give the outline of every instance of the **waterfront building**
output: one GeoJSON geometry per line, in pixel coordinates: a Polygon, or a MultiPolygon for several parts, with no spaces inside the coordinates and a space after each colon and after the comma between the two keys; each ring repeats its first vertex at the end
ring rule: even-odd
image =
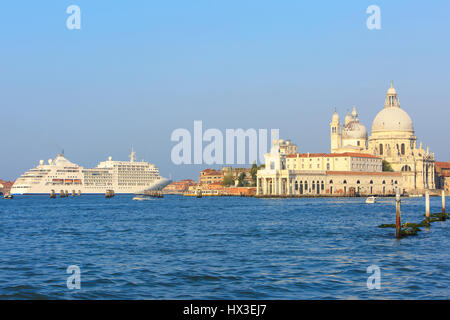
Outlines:
{"type": "Polygon", "coordinates": [[[376,116],[372,124],[371,136],[367,137],[367,131],[365,127],[360,121],[355,106],[351,114],[347,114],[344,125],[341,125],[339,116],[335,110],[330,125],[330,149],[332,153],[358,152],[376,156],[388,162],[394,171],[402,173],[402,184],[408,192],[422,192],[427,189],[435,189],[434,165],[435,161],[434,153],[430,152],[429,148],[424,148],[422,142],[417,147],[417,138],[415,134],[412,120],[405,110],[401,108],[397,92],[392,83],[386,94],[384,107],[376,116]]]}
{"type": "Polygon", "coordinates": [[[200,193],[206,196],[210,195],[211,196],[251,196],[256,194],[256,187],[240,187],[232,186],[228,187],[222,185],[222,182],[214,182],[214,183],[199,185],[190,186],[185,194],[185,195],[190,196],[194,196],[200,193]]]}
{"type": "Polygon", "coordinates": [[[382,172],[382,158],[362,153],[333,153],[329,154],[323,153],[303,153],[287,154],[281,150],[280,146],[284,141],[274,140],[270,153],[265,155],[265,168],[257,171],[257,195],[283,195],[292,196],[325,195],[383,195],[394,194],[397,187],[404,191],[402,185],[402,174],[398,172],[382,172]]]}
{"type": "Polygon", "coordinates": [[[0,179],[0,194],[9,194],[12,187],[14,183],[13,181],[5,181],[0,179]]]}
{"type": "MultiPolygon", "coordinates": [[[[251,168],[234,168],[230,166],[223,166],[221,170],[217,170],[208,168],[201,171],[199,177],[199,181],[198,179],[200,185],[216,183],[218,182],[221,183],[223,182],[225,177],[229,177],[233,180],[236,187],[239,181],[239,177],[243,172],[245,176],[243,180],[245,185],[250,186],[253,182],[251,172],[251,168]]],[[[296,147],[292,150],[296,151],[296,147]]],[[[292,145],[289,147],[292,148],[292,145]]]]}
{"type": "Polygon", "coordinates": [[[200,172],[199,181],[199,185],[215,183],[216,182],[222,182],[223,180],[223,175],[221,171],[213,169],[205,169],[200,172]]]}
{"type": "MultiPolygon", "coordinates": [[[[270,153],[265,155],[265,168],[258,171],[257,188],[257,194],[266,195],[353,194],[392,194],[398,186],[402,192],[413,193],[420,193],[436,187],[435,178],[435,156],[428,148],[424,148],[422,142],[418,145],[414,130],[413,123],[409,115],[401,108],[396,89],[392,83],[386,94],[384,107],[376,116],[372,124],[370,137],[365,126],[360,122],[357,110],[354,106],[352,112],[347,114],[342,125],[339,115],[335,109],[330,124],[330,153],[298,153],[296,148],[287,149],[285,140],[274,140],[270,153]],[[389,162],[393,172],[383,170],[383,161],[389,162]]],[[[444,174],[438,187],[445,186],[446,178],[444,174]]]]}
{"type": "Polygon", "coordinates": [[[234,181],[236,186],[237,185],[239,181],[239,177],[243,172],[245,176],[243,180],[245,184],[246,185],[250,185],[254,182],[252,180],[251,169],[249,168],[233,168],[228,166],[224,166],[223,168],[222,166],[222,171],[223,177],[230,176],[234,181]]]}
{"type": "Polygon", "coordinates": [[[190,179],[185,179],[178,181],[172,182],[165,187],[162,191],[166,194],[182,194],[188,191],[189,187],[192,186],[196,186],[197,184],[194,180],[190,179]]]}
{"type": "Polygon", "coordinates": [[[443,189],[447,192],[450,192],[450,162],[435,162],[435,178],[436,188],[439,189],[443,189]]]}

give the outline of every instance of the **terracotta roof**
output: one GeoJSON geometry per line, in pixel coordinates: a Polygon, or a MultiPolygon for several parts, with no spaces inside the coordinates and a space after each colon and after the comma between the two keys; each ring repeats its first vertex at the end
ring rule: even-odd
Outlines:
{"type": "Polygon", "coordinates": [[[378,157],[373,155],[361,153],[358,153],[346,152],[344,153],[334,153],[326,155],[326,157],[356,157],[367,158],[371,158],[382,159],[378,157]]]}
{"type": "Polygon", "coordinates": [[[295,158],[299,157],[299,158],[316,157],[322,157],[328,155],[325,153],[299,153],[297,154],[293,154],[287,155],[287,158],[295,158]]]}
{"type": "Polygon", "coordinates": [[[356,157],[367,158],[371,158],[382,159],[378,157],[373,155],[361,153],[344,152],[346,153],[333,153],[329,154],[325,153],[312,153],[308,154],[308,153],[295,154],[287,155],[287,158],[295,158],[320,157],[356,157]]]}
{"type": "Polygon", "coordinates": [[[326,174],[335,175],[367,175],[384,176],[382,175],[391,176],[400,176],[403,174],[400,172],[391,172],[387,171],[381,172],[365,172],[347,171],[326,171],[326,174]]]}
{"type": "Polygon", "coordinates": [[[436,160],[435,165],[435,167],[447,169],[450,169],[450,162],[437,162],[436,160]]]}
{"type": "Polygon", "coordinates": [[[221,175],[222,175],[222,172],[218,170],[212,169],[205,169],[201,171],[201,175],[204,176],[221,175]]]}
{"type": "Polygon", "coordinates": [[[211,172],[207,173],[205,173],[201,176],[221,176],[223,175],[219,172],[211,172]]]}

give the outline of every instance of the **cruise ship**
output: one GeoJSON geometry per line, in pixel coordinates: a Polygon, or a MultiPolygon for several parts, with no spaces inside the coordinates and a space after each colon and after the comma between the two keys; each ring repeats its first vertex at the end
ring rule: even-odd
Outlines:
{"type": "Polygon", "coordinates": [[[31,195],[60,194],[64,193],[75,194],[105,194],[107,190],[112,190],[116,194],[142,194],[147,191],[154,191],[161,190],[171,182],[170,180],[160,176],[158,168],[154,165],[144,161],[135,161],[135,151],[132,149],[129,161],[113,161],[111,156],[107,161],[100,162],[95,168],[85,168],[71,162],[61,153],[54,159],[49,159],[47,165],[42,159],[38,166],[26,172],[17,179],[11,189],[11,194],[16,195],[31,195]]]}

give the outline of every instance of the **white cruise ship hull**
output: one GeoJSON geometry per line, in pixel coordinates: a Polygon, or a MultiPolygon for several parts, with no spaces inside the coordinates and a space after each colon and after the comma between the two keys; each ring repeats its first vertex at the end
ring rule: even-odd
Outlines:
{"type": "Polygon", "coordinates": [[[116,187],[112,186],[106,187],[95,187],[91,188],[82,186],[72,185],[50,186],[16,186],[11,189],[11,195],[49,195],[53,193],[59,196],[62,192],[70,194],[75,193],[85,195],[90,195],[105,194],[107,190],[113,190],[115,194],[142,194],[146,191],[160,191],[171,182],[170,180],[163,178],[152,183],[154,184],[144,186],[116,187]]]}
{"type": "Polygon", "coordinates": [[[172,181],[159,176],[159,170],[154,165],[144,161],[134,161],[134,150],[130,156],[130,161],[113,161],[111,157],[106,161],[101,162],[94,168],[85,168],[72,163],[61,154],[57,156],[54,160],[50,159],[46,165],[42,159],[38,166],[26,172],[18,178],[11,189],[11,194],[16,195],[26,195],[75,194],[104,194],[109,190],[114,191],[114,194],[142,194],[146,191],[160,191],[172,181]]]}

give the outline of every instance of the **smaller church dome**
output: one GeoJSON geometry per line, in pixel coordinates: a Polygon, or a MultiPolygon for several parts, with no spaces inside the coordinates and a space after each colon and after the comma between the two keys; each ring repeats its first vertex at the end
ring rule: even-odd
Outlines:
{"type": "Polygon", "coordinates": [[[365,126],[361,123],[358,121],[351,121],[346,125],[344,127],[342,137],[344,139],[367,139],[367,130],[365,126]]]}

